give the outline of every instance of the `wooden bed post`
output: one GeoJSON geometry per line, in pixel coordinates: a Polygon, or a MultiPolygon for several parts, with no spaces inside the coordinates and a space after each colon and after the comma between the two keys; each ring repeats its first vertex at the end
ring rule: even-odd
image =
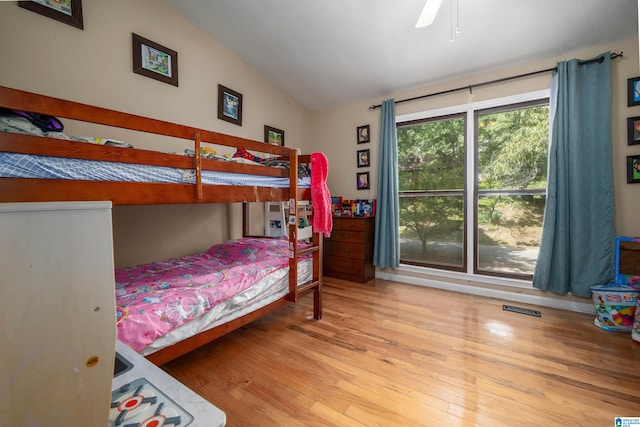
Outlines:
{"type": "Polygon", "coordinates": [[[242,224],[243,232],[243,237],[246,237],[250,235],[249,230],[249,205],[247,202],[243,202],[242,205],[242,210],[243,226],[242,224]]]}
{"type": "Polygon", "coordinates": [[[313,233],[312,245],[319,248],[314,254],[313,269],[313,281],[318,283],[314,290],[314,319],[318,320],[322,318],[322,292],[323,276],[322,272],[323,252],[323,238],[321,233],[313,233]]]}
{"type": "Polygon", "coordinates": [[[196,196],[197,200],[203,200],[202,174],[201,151],[201,139],[200,132],[195,131],[193,135],[194,141],[194,145],[195,157],[194,155],[196,178],[196,196]]]}
{"type": "Polygon", "coordinates": [[[290,179],[288,208],[289,210],[289,263],[290,267],[289,274],[289,297],[291,301],[297,301],[298,297],[298,286],[297,282],[298,270],[298,225],[299,221],[298,214],[298,153],[296,149],[289,149],[289,179],[290,179]]]}

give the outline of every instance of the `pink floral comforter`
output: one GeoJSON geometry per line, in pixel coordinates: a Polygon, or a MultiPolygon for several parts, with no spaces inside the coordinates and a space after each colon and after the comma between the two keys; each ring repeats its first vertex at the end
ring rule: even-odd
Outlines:
{"type": "Polygon", "coordinates": [[[245,290],[270,273],[288,266],[288,240],[244,238],[213,246],[206,252],[176,259],[116,270],[115,275],[116,286],[117,330],[118,339],[139,352],[155,340],[177,327],[205,313],[218,303],[224,301],[245,290]]]}

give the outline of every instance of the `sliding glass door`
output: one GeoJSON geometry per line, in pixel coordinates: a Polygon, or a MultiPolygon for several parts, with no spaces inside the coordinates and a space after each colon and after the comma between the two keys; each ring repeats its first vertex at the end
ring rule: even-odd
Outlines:
{"type": "Polygon", "coordinates": [[[474,273],[528,279],[533,273],[539,247],[545,201],[549,123],[548,116],[548,99],[512,104],[484,109],[469,110],[456,114],[397,123],[398,145],[401,263],[474,273]],[[474,257],[471,265],[466,261],[470,256],[474,257]]]}
{"type": "Polygon", "coordinates": [[[486,274],[513,276],[532,276],[539,249],[546,196],[547,160],[549,126],[547,100],[475,111],[476,184],[475,259],[474,271],[486,274]]]}
{"type": "Polygon", "coordinates": [[[424,121],[403,123],[398,126],[399,199],[400,217],[401,260],[405,263],[432,266],[463,271],[466,267],[465,246],[465,181],[464,177],[465,163],[465,115],[461,114],[424,121]]]}

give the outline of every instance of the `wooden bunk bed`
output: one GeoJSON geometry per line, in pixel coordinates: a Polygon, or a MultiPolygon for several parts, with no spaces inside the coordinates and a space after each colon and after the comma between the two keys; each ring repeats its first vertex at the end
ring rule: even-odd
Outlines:
{"type": "Polygon", "coordinates": [[[248,202],[286,202],[297,221],[289,222],[289,289],[286,296],[239,317],[145,356],[156,365],[163,364],[280,308],[308,293],[313,292],[313,318],[320,319],[322,315],[322,238],[317,232],[312,233],[311,245],[301,250],[297,241],[299,218],[309,214],[299,209],[299,202],[310,200],[311,189],[300,187],[298,177],[298,165],[311,163],[311,155],[299,155],[297,150],[126,113],[0,86],[0,107],[130,130],[191,141],[194,153],[193,157],[156,151],[85,143],[17,133],[0,132],[0,152],[138,165],[149,165],[195,171],[194,183],[135,182],[38,178],[0,177],[0,203],[11,202],[87,201],[109,200],[116,205],[187,204],[200,203],[243,203],[243,235],[249,235],[248,202]],[[200,154],[204,143],[268,154],[289,162],[289,169],[206,159],[200,154]],[[288,178],[288,187],[207,184],[203,182],[203,175],[209,171],[284,178],[288,178]],[[298,259],[304,256],[312,256],[312,278],[304,284],[297,283],[298,259]]]}

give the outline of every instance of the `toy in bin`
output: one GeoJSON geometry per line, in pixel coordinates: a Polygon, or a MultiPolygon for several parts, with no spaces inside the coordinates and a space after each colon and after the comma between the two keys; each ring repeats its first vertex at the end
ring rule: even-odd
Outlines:
{"type": "Polygon", "coordinates": [[[616,238],[615,271],[615,282],[611,284],[591,286],[591,291],[596,313],[594,324],[603,329],[611,331],[630,332],[634,329],[634,324],[637,320],[636,311],[637,302],[640,297],[640,238],[636,238],[620,236],[616,238]]]}
{"type": "Polygon", "coordinates": [[[591,287],[592,295],[596,313],[594,324],[602,329],[610,331],[631,332],[633,327],[636,304],[640,290],[625,286],[609,285],[599,285],[591,287]]]}

